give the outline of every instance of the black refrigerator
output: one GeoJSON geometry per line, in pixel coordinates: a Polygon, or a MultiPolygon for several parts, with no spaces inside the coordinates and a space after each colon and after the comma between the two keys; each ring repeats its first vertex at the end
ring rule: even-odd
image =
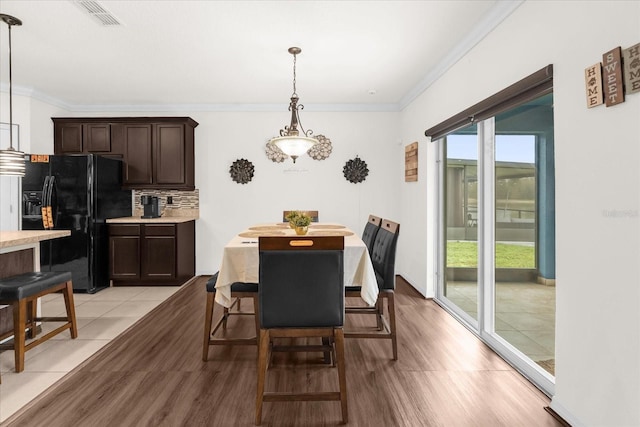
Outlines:
{"type": "Polygon", "coordinates": [[[26,173],[22,180],[22,230],[58,229],[71,230],[71,236],[40,242],[41,271],[71,271],[74,291],[93,293],[109,286],[109,254],[108,231],[106,222],[108,218],[132,216],[132,203],[131,190],[122,190],[122,161],[91,154],[85,155],[26,156],[26,173]]]}

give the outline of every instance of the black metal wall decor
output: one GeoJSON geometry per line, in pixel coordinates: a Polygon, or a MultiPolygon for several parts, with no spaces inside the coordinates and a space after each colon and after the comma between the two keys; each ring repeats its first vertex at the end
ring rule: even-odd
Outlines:
{"type": "Polygon", "coordinates": [[[254,165],[249,161],[245,159],[239,159],[232,163],[229,172],[231,177],[236,183],[245,184],[251,181],[253,177],[254,173],[254,165]]]}
{"type": "Polygon", "coordinates": [[[343,174],[347,180],[353,183],[358,183],[363,182],[366,178],[369,171],[366,163],[357,156],[353,159],[347,161],[343,169],[343,174]]]}
{"type": "Polygon", "coordinates": [[[307,152],[308,155],[315,160],[323,160],[329,157],[332,151],[332,147],[330,139],[322,135],[318,135],[313,137],[319,142],[311,147],[307,152]]]}

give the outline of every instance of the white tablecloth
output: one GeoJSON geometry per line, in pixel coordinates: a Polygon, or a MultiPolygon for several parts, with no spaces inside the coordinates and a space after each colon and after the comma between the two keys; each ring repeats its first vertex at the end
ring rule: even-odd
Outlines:
{"type": "MultiPolygon", "coordinates": [[[[224,248],[223,257],[216,286],[216,302],[225,307],[229,307],[232,303],[231,294],[231,283],[238,282],[259,283],[259,262],[258,237],[244,237],[240,234],[256,234],[261,232],[255,228],[268,228],[278,224],[261,224],[252,227],[235,236],[224,248]]],[[[378,294],[378,288],[374,270],[365,244],[357,234],[353,234],[344,238],[344,286],[362,286],[362,299],[371,306],[375,304],[378,294]]],[[[308,234],[338,232],[353,232],[346,228],[320,228],[324,225],[335,227],[336,224],[313,223],[308,234]]],[[[286,234],[282,236],[295,235],[294,230],[282,227],[273,229],[286,234]]]]}

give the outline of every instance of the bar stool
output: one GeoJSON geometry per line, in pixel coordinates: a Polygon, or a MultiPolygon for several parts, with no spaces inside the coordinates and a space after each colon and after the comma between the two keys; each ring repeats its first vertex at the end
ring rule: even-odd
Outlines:
{"type": "Polygon", "coordinates": [[[15,351],[15,371],[21,373],[24,369],[24,353],[69,328],[72,340],[78,336],[73,295],[72,276],[70,272],[31,272],[0,279],[0,304],[13,306],[13,344],[6,344],[15,351]],[[45,295],[58,292],[63,293],[66,309],[66,317],[37,317],[37,299],[45,295]],[[36,322],[66,322],[54,330],[27,344],[25,342],[26,330],[29,330],[28,338],[36,338],[36,322]]]}

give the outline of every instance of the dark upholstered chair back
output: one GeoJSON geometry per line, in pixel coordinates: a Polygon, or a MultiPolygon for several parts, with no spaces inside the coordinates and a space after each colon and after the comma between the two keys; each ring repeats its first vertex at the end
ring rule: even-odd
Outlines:
{"type": "Polygon", "coordinates": [[[371,259],[375,271],[379,289],[395,289],[395,260],[396,248],[400,225],[397,223],[384,219],[376,236],[371,253],[371,259]]]}
{"type": "Polygon", "coordinates": [[[368,221],[363,230],[362,239],[366,245],[369,253],[371,253],[374,241],[380,227],[382,220],[382,218],[373,215],[369,215],[368,221]]]}
{"type": "Polygon", "coordinates": [[[343,270],[344,236],[298,236],[296,237],[259,237],[259,244],[259,315],[261,328],[333,327],[344,325],[344,297],[343,270]]]}

